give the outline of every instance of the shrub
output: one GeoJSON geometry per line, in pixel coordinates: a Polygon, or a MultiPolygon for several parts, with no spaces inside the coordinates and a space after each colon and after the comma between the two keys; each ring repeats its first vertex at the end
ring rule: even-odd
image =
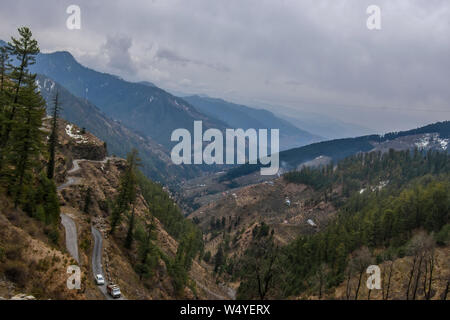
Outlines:
{"type": "Polygon", "coordinates": [[[442,227],[442,228],[435,236],[436,243],[443,246],[449,244],[450,240],[450,224],[447,224],[442,227]]]}
{"type": "Polygon", "coordinates": [[[11,261],[6,265],[4,273],[7,278],[8,279],[13,282],[22,287],[26,284],[27,276],[27,269],[25,265],[23,263],[15,261],[11,261]]]}

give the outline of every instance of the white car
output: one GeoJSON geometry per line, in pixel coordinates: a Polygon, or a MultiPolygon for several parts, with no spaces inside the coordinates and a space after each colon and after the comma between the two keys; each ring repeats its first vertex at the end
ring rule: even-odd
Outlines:
{"type": "Polygon", "coordinates": [[[105,281],[102,275],[101,274],[97,274],[95,277],[96,284],[99,285],[104,285],[105,283],[105,281]]]}
{"type": "Polygon", "coordinates": [[[114,298],[119,298],[121,297],[121,293],[120,288],[116,285],[112,284],[108,284],[110,285],[107,285],[107,291],[111,297],[112,296],[114,298]]]}

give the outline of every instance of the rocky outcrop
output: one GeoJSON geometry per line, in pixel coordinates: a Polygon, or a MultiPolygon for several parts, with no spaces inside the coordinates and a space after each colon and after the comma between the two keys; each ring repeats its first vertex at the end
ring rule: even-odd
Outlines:
{"type": "MultiPolygon", "coordinates": [[[[107,156],[107,152],[106,143],[101,140],[83,128],[80,128],[73,124],[59,118],[58,123],[58,130],[59,150],[65,155],[70,155],[73,159],[102,160],[107,156]]],[[[44,122],[45,131],[50,131],[51,123],[51,119],[47,118],[44,122]]]]}
{"type": "Polygon", "coordinates": [[[102,141],[88,132],[87,133],[84,129],[80,129],[72,124],[67,123],[64,127],[64,133],[68,139],[66,147],[69,149],[72,155],[75,159],[102,160],[107,156],[106,144],[102,141]]]}

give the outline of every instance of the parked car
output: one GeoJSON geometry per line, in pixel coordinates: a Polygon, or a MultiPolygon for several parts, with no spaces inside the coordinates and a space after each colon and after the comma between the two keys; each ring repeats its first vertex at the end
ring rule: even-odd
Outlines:
{"type": "Polygon", "coordinates": [[[101,274],[97,274],[95,277],[96,284],[99,285],[104,285],[105,283],[105,281],[102,275],[101,274]]]}
{"type": "Polygon", "coordinates": [[[107,285],[107,291],[110,296],[114,298],[119,298],[121,297],[121,293],[120,288],[116,285],[112,284],[108,284],[110,285],[107,285]]]}

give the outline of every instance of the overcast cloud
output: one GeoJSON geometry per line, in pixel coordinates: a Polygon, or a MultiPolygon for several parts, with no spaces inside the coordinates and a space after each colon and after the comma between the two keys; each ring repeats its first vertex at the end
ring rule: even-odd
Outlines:
{"type": "Polygon", "coordinates": [[[135,81],[148,80],[165,89],[180,92],[205,94],[255,106],[271,105],[289,107],[291,111],[298,109],[325,113],[344,120],[364,125],[380,131],[409,128],[435,121],[450,120],[450,0],[370,0],[161,0],[147,1],[113,0],[109,1],[79,0],[64,1],[56,0],[29,1],[21,0],[10,1],[2,0],[0,12],[0,38],[7,40],[19,25],[27,25],[31,27],[43,51],[68,50],[82,63],[97,70],[117,74],[128,80],[135,81]],[[382,12],[382,31],[369,31],[366,27],[366,8],[371,4],[380,5],[382,12]],[[77,4],[81,7],[82,29],[72,31],[65,28],[66,9],[69,4],[77,4]]]}

